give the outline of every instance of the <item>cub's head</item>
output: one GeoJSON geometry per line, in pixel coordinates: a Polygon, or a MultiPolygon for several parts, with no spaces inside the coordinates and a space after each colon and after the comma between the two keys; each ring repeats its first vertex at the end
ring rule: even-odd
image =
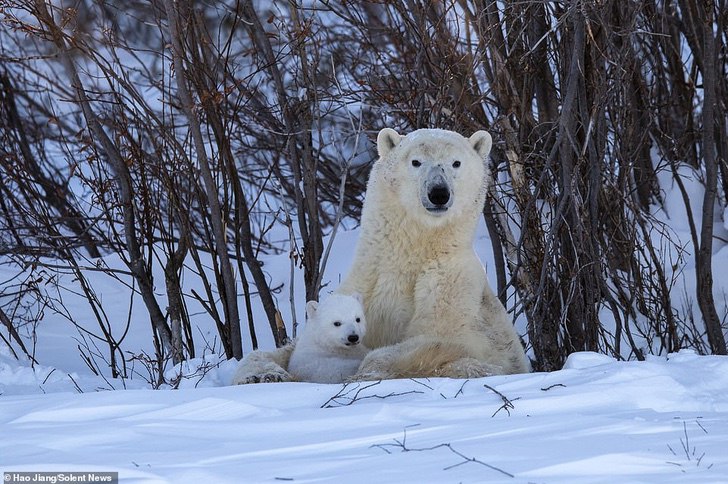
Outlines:
{"type": "Polygon", "coordinates": [[[306,306],[307,322],[307,331],[312,331],[312,335],[323,347],[351,347],[361,344],[366,331],[366,323],[361,295],[357,294],[352,295],[332,294],[320,302],[308,301],[306,306]]]}
{"type": "Polygon", "coordinates": [[[379,179],[377,183],[384,183],[395,196],[406,212],[413,215],[424,224],[440,225],[468,211],[479,213],[483,207],[487,180],[487,168],[486,161],[491,149],[492,141],[490,134],[485,131],[478,131],[469,138],[451,131],[436,129],[421,129],[404,136],[389,128],[384,128],[378,134],[377,143],[380,158],[373,171],[379,179]]]}

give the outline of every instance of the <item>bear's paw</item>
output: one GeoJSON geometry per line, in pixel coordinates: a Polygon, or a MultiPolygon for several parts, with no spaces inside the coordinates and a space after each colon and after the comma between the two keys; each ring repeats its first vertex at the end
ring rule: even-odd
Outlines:
{"type": "Polygon", "coordinates": [[[290,374],[285,370],[279,366],[273,363],[271,363],[255,369],[248,369],[251,371],[240,371],[233,377],[232,384],[237,385],[260,383],[289,382],[293,380],[290,374]]]}
{"type": "Polygon", "coordinates": [[[496,375],[505,373],[503,368],[497,365],[488,364],[474,358],[461,358],[444,365],[440,371],[439,376],[453,378],[478,378],[496,375]]]}

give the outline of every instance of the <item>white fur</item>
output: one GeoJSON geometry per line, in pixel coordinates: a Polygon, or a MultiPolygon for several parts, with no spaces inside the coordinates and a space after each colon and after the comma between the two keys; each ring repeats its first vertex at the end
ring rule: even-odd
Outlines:
{"type": "Polygon", "coordinates": [[[338,294],[332,294],[320,303],[313,301],[307,303],[307,322],[301,335],[297,338],[288,367],[288,372],[294,381],[304,381],[322,383],[339,383],[355,374],[368,350],[361,342],[366,332],[366,323],[360,295],[349,296],[338,294]]]}
{"type": "MultiPolygon", "coordinates": [[[[468,139],[455,132],[423,128],[404,137],[387,127],[379,133],[377,141],[380,157],[371,170],[361,221],[361,230],[351,270],[337,292],[344,294],[361,293],[368,325],[364,344],[375,349],[366,356],[357,374],[356,379],[372,379],[423,376],[476,377],[491,374],[528,372],[529,365],[518,337],[504,308],[487,283],[485,271],[473,248],[476,227],[484,206],[488,177],[486,161],[493,141],[486,131],[478,131],[468,139]],[[449,196],[446,203],[436,207],[428,197],[428,190],[446,185],[449,196]]],[[[252,377],[265,380],[270,368],[240,367],[233,383],[244,383],[252,377]]],[[[271,353],[266,365],[273,361],[285,363],[291,348],[271,353]]]]}
{"type": "Polygon", "coordinates": [[[468,375],[526,372],[529,367],[522,347],[505,310],[487,283],[485,271],[473,248],[476,227],[482,212],[488,181],[486,162],[492,143],[489,133],[480,130],[468,139],[451,131],[424,129],[403,137],[390,129],[384,129],[378,137],[379,158],[370,175],[361,223],[361,232],[352,269],[338,290],[343,293],[357,292],[363,295],[368,323],[367,346],[378,349],[369,354],[360,368],[360,376],[368,379],[412,376],[421,370],[421,376],[462,376],[462,372],[450,368],[468,367],[468,375]],[[445,212],[433,213],[424,206],[422,194],[434,171],[439,171],[451,191],[451,205],[445,212]],[[439,360],[440,353],[462,356],[463,362],[441,360],[436,367],[428,367],[426,359],[439,360]],[[472,370],[473,359],[481,363],[480,371],[472,370]],[[419,166],[412,166],[412,160],[418,160],[419,166]],[[418,369],[405,374],[411,366],[418,369]],[[392,368],[404,369],[393,373],[392,368]]]}

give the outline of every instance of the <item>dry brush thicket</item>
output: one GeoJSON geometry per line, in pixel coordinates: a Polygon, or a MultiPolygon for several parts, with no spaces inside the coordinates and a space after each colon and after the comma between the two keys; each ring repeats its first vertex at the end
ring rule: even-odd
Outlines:
{"type": "Polygon", "coordinates": [[[377,129],[387,126],[406,132],[422,127],[439,127],[465,133],[488,128],[496,140],[491,162],[492,188],[483,215],[492,243],[499,294],[515,318],[525,321],[535,369],[559,369],[570,352],[591,349],[631,359],[688,347],[725,355],[726,303],[713,289],[714,224],[725,207],[728,184],[726,109],[728,102],[728,12],[724,1],[649,1],[500,2],[471,0],[207,2],[184,0],[5,0],[2,7],[0,79],[0,258],[18,274],[0,285],[1,338],[14,350],[33,353],[20,337],[52,314],[76,321],[62,294],[71,292],[87,301],[99,327],[79,331],[79,347],[91,366],[110,365],[113,376],[125,376],[129,359],[122,345],[129,317],[109,313],[89,279],[90,271],[105,271],[118,285],[132,288],[133,304],[144,304],[153,331],[157,365],[196,356],[191,304],[216,323],[222,348],[228,357],[242,357],[244,338],[257,347],[253,313],[260,303],[277,345],[290,338],[278,310],[289,298],[272,285],[260,257],[274,251],[289,251],[293,273],[301,269],[307,298],[317,298],[327,257],[326,237],[341,221],[358,219],[377,129]],[[665,198],[660,181],[678,184],[689,216],[692,240],[684,247],[654,215],[665,198]],[[683,174],[695,173],[705,187],[703,199],[690,198],[683,174]],[[695,293],[675,294],[684,271],[695,271],[695,293]],[[118,256],[124,268],[109,269],[103,259],[118,256]]]}

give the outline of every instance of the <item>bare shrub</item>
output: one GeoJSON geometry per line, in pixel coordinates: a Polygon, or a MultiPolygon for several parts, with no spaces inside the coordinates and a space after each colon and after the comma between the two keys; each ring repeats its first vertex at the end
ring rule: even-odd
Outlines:
{"type": "Polygon", "coordinates": [[[517,318],[524,318],[536,369],[559,369],[570,352],[585,350],[602,351],[624,359],[688,348],[725,355],[725,305],[713,298],[714,223],[728,191],[726,108],[728,101],[727,29],[724,2],[499,2],[464,0],[262,2],[247,0],[201,4],[187,0],[146,2],[10,0],[2,6],[0,87],[0,258],[23,274],[71,273],[73,283],[49,276],[42,285],[2,284],[0,296],[5,343],[31,354],[20,342],[46,311],[64,315],[63,290],[82,294],[92,311],[104,349],[92,358],[112,368],[112,376],[128,375],[121,337],[129,317],[106,317],[104,305],[87,282],[90,270],[101,270],[140,297],[152,329],[157,376],[168,365],[195,356],[194,312],[214,321],[226,356],[241,358],[245,344],[258,348],[254,316],[260,303],[276,345],[285,344],[296,321],[282,321],[278,293],[260,260],[264,254],[286,252],[291,256],[290,304],[300,268],[307,299],[318,299],[328,254],[323,240],[344,220],[358,220],[367,173],[375,154],[369,140],[384,125],[406,132],[426,126],[469,132],[484,128],[494,133],[490,194],[483,214],[493,252],[499,296],[517,318]],[[656,215],[670,177],[683,195],[691,238],[688,246],[656,215]],[[682,172],[686,166],[698,173],[705,189],[702,200],[690,199],[682,172]],[[693,295],[674,294],[690,270],[698,281],[693,295]],[[117,256],[124,266],[111,270],[99,260],[117,256]]]}

